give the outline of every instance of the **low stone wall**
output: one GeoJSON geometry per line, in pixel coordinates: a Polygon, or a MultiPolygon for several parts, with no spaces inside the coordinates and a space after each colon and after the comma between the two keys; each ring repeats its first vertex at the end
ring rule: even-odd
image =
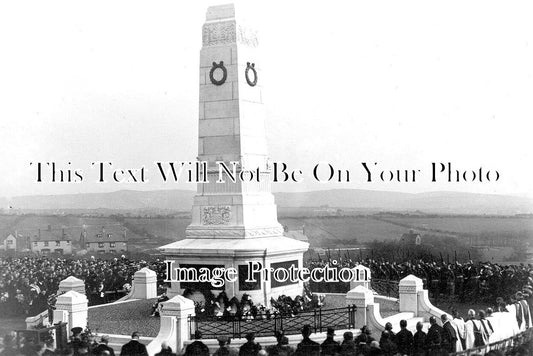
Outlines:
{"type": "Polygon", "coordinates": [[[45,326],[49,325],[49,317],[48,310],[46,310],[41,313],[35,316],[28,317],[25,319],[26,327],[27,330],[32,329],[34,329],[41,325],[45,326]]]}
{"type": "Polygon", "coordinates": [[[380,311],[383,313],[390,312],[394,312],[398,313],[400,304],[399,303],[399,299],[397,298],[389,297],[380,295],[376,295],[375,294],[374,299],[375,302],[380,304],[380,311]]]}

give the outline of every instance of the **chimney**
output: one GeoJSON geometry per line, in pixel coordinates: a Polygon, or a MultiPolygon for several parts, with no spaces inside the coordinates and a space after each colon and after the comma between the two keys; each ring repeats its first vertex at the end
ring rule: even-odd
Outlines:
{"type": "Polygon", "coordinates": [[[49,223],[48,228],[49,233],[51,230],[51,226],[49,223]]]}
{"type": "Polygon", "coordinates": [[[62,228],[62,238],[66,237],[65,236],[65,230],[66,229],[62,228]]]}
{"type": "Polygon", "coordinates": [[[38,240],[42,239],[41,238],[41,232],[39,228],[38,230],[38,240]]]}

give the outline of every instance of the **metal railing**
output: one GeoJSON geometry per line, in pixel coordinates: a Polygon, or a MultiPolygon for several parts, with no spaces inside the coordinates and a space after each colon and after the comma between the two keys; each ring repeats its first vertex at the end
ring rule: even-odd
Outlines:
{"type": "Polygon", "coordinates": [[[295,315],[274,315],[269,318],[253,319],[231,318],[205,318],[193,316],[188,316],[189,329],[192,340],[197,331],[202,332],[202,337],[207,339],[216,338],[220,336],[227,336],[233,338],[242,338],[247,334],[253,332],[258,336],[275,336],[277,332],[283,331],[285,335],[294,335],[300,333],[303,325],[309,324],[314,332],[325,332],[329,326],[336,329],[351,329],[355,328],[355,323],[356,307],[354,305],[343,308],[327,309],[321,308],[306,312],[302,312],[295,315]]]}

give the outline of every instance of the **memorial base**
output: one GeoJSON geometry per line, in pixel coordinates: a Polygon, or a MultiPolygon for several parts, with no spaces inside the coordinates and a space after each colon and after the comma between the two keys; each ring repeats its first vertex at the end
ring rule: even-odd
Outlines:
{"type": "MultiPolygon", "coordinates": [[[[249,294],[255,304],[270,305],[270,299],[283,295],[294,297],[303,293],[303,282],[278,281],[270,274],[258,273],[253,276],[258,282],[246,282],[248,274],[248,268],[251,262],[260,263],[263,268],[283,269],[289,269],[291,265],[299,268],[303,267],[303,254],[310,247],[308,243],[283,236],[246,239],[197,239],[189,238],[160,247],[162,253],[168,261],[173,261],[172,268],[178,267],[183,268],[233,268],[237,271],[236,281],[232,282],[225,281],[224,287],[210,289],[217,296],[223,289],[230,299],[235,296],[240,300],[244,294],[249,294]]],[[[167,293],[170,297],[183,294],[185,289],[198,290],[197,285],[189,282],[171,282],[171,287],[167,293]]],[[[171,276],[176,280],[176,275],[171,276]]]]}

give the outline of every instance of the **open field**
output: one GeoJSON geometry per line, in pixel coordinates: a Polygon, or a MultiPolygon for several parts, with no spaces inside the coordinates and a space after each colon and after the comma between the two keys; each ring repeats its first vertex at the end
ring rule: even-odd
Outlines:
{"type": "Polygon", "coordinates": [[[501,217],[487,216],[459,217],[442,216],[432,217],[412,217],[404,216],[402,217],[387,217],[386,220],[418,229],[445,231],[462,234],[472,234],[495,233],[514,234],[529,233],[533,232],[533,219],[530,217],[501,217]]]}
{"type": "MultiPolygon", "coordinates": [[[[425,216],[373,214],[371,215],[335,216],[309,216],[283,217],[279,218],[280,223],[292,230],[304,229],[312,247],[336,248],[363,245],[373,241],[397,241],[402,234],[414,229],[423,235],[428,234],[440,236],[453,236],[475,245],[488,245],[496,237],[499,242],[503,241],[520,240],[533,246],[533,217],[495,216],[425,216]]],[[[121,225],[126,228],[129,241],[129,250],[133,252],[141,251],[155,253],[157,247],[181,239],[185,236],[185,230],[190,222],[189,216],[170,217],[126,217],[113,215],[106,217],[93,217],[69,215],[64,216],[44,215],[0,215],[0,234],[4,236],[15,231],[24,235],[36,236],[38,228],[45,229],[50,225],[55,229],[65,228],[74,241],[78,240],[83,225],[92,226],[121,225]]],[[[498,254],[498,251],[491,251],[491,255],[498,254]]]]}
{"type": "Polygon", "coordinates": [[[308,237],[312,247],[330,247],[342,245],[350,246],[367,243],[376,240],[396,240],[408,230],[394,224],[374,219],[370,216],[343,216],[341,217],[318,217],[294,219],[295,218],[285,218],[279,219],[281,224],[289,226],[289,229],[300,229],[305,225],[305,233],[308,237]]]}

